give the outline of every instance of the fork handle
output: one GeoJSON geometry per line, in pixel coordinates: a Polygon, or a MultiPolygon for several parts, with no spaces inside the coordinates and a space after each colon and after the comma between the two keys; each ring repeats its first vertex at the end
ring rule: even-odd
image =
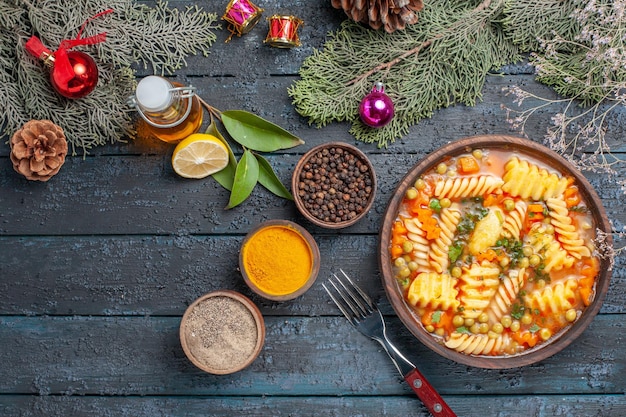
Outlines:
{"type": "Polygon", "coordinates": [[[409,384],[410,388],[414,391],[434,417],[457,417],[456,415],[417,368],[415,368],[404,376],[404,380],[409,384]]]}

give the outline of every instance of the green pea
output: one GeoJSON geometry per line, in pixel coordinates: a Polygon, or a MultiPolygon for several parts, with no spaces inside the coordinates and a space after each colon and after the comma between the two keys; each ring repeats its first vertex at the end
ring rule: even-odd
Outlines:
{"type": "Polygon", "coordinates": [[[531,324],[533,320],[531,315],[527,313],[525,313],[520,320],[522,324],[527,324],[525,325],[531,324]]]}
{"type": "Polygon", "coordinates": [[[506,256],[502,258],[499,263],[502,268],[506,268],[510,263],[510,258],[507,256],[506,256]]]}
{"type": "Polygon", "coordinates": [[[464,325],[469,328],[475,324],[475,320],[472,318],[465,318],[464,325]]]}
{"type": "Polygon", "coordinates": [[[408,200],[414,200],[418,195],[418,190],[412,187],[407,190],[405,195],[408,200]]]}
{"type": "Polygon", "coordinates": [[[451,269],[451,276],[455,278],[457,278],[461,277],[462,273],[462,269],[460,267],[456,266],[451,269]]]}
{"type": "Polygon", "coordinates": [[[416,180],[414,186],[417,190],[421,190],[425,188],[426,186],[426,184],[424,180],[420,178],[416,180]]]}
{"type": "Polygon", "coordinates": [[[542,328],[539,332],[539,335],[543,341],[545,341],[549,339],[552,335],[551,331],[550,330],[546,328],[542,328]]]}
{"type": "Polygon", "coordinates": [[[428,325],[424,328],[430,333],[433,333],[435,329],[433,325],[428,325]]]}
{"type": "Polygon", "coordinates": [[[402,278],[407,278],[410,276],[411,272],[409,268],[407,267],[403,267],[398,273],[399,277],[402,278]]]}
{"type": "Polygon", "coordinates": [[[478,323],[474,323],[469,329],[471,333],[478,334],[480,333],[480,324],[478,323]]]}
{"type": "Polygon", "coordinates": [[[485,313],[481,313],[478,318],[479,323],[484,323],[488,322],[489,318],[489,316],[485,313]]]}
{"type": "Polygon", "coordinates": [[[523,255],[527,257],[529,257],[534,254],[534,251],[532,247],[530,246],[523,246],[522,251],[523,255]]]}
{"type": "Polygon", "coordinates": [[[492,327],[492,331],[496,333],[496,334],[500,334],[504,331],[504,327],[503,324],[499,323],[494,323],[492,327]]]}
{"type": "Polygon", "coordinates": [[[530,266],[531,266],[535,267],[539,265],[541,261],[541,259],[538,255],[534,254],[535,255],[530,256],[529,261],[530,266]]]}
{"type": "Polygon", "coordinates": [[[403,267],[406,265],[406,261],[405,260],[403,257],[399,257],[395,259],[394,264],[397,268],[403,267]]]}
{"type": "Polygon", "coordinates": [[[403,251],[406,253],[411,253],[413,250],[414,246],[412,242],[407,240],[408,241],[403,242],[402,247],[403,251]]]}
{"type": "Polygon", "coordinates": [[[442,198],[439,202],[440,206],[443,208],[449,208],[451,205],[452,204],[450,199],[448,198],[442,198]]]}
{"type": "Polygon", "coordinates": [[[510,327],[512,323],[512,319],[511,316],[507,315],[504,315],[501,319],[500,321],[502,325],[504,328],[508,328],[510,327]]]}
{"type": "Polygon", "coordinates": [[[458,328],[463,326],[465,321],[463,317],[459,315],[455,315],[453,318],[452,322],[454,327],[458,328]]]}
{"type": "Polygon", "coordinates": [[[577,313],[575,309],[570,309],[566,311],[565,316],[566,320],[571,323],[575,321],[577,317],[577,313]]]}
{"type": "Polygon", "coordinates": [[[509,327],[512,332],[515,332],[520,330],[521,325],[519,321],[515,320],[516,321],[513,321],[509,327]]]}
{"type": "Polygon", "coordinates": [[[480,323],[479,326],[479,331],[481,334],[485,334],[488,333],[489,329],[489,327],[488,323],[480,323]]]}
{"type": "Polygon", "coordinates": [[[520,259],[519,263],[519,267],[522,268],[528,268],[529,266],[529,259],[528,257],[524,257],[520,259]]]}
{"type": "Polygon", "coordinates": [[[515,203],[512,199],[508,198],[503,201],[504,209],[509,212],[514,210],[515,208],[515,203]]]}
{"type": "Polygon", "coordinates": [[[475,158],[480,160],[481,158],[482,160],[483,154],[482,150],[476,149],[472,151],[472,154],[474,157],[475,158]]]}
{"type": "Polygon", "coordinates": [[[448,168],[448,166],[444,163],[439,163],[436,168],[436,172],[439,174],[445,174],[448,168]]]}
{"type": "Polygon", "coordinates": [[[412,272],[417,270],[419,266],[418,266],[417,262],[413,261],[410,261],[407,265],[410,271],[412,271],[412,272]]]}

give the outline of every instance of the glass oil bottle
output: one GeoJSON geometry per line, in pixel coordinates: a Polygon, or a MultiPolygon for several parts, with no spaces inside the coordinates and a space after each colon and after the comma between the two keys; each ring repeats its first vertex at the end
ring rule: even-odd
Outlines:
{"type": "Polygon", "coordinates": [[[128,104],[136,109],[141,117],[140,124],[137,130],[141,136],[154,137],[169,143],[176,143],[199,130],[202,124],[203,112],[199,99],[195,93],[195,88],[191,86],[184,86],[179,83],[170,81],[160,76],[147,76],[138,83],[135,95],[129,98],[128,104]]]}

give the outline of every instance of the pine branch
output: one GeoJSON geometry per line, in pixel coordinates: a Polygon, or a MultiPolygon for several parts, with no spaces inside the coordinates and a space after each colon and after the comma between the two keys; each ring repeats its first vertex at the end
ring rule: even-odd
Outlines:
{"type": "Polygon", "coordinates": [[[0,0],[0,103],[4,111],[0,114],[0,131],[9,137],[29,119],[49,119],[63,128],[73,153],[86,153],[93,147],[126,140],[135,136],[133,113],[126,103],[128,97],[132,95],[136,84],[132,65],[138,62],[151,67],[155,73],[170,74],[186,64],[185,56],[200,53],[206,56],[216,38],[215,34],[217,15],[203,11],[197,7],[187,7],[182,10],[169,8],[166,2],[160,2],[153,8],[127,0],[0,0]],[[62,40],[75,38],[80,27],[87,18],[111,7],[115,12],[89,22],[82,35],[86,37],[105,32],[108,36],[104,43],[78,48],[84,50],[96,60],[99,72],[99,86],[86,97],[78,100],[65,99],[52,90],[49,79],[49,71],[35,58],[24,51],[23,44],[35,33],[50,50],[55,50],[62,40]]]}
{"type": "Polygon", "coordinates": [[[305,61],[300,71],[301,78],[290,87],[289,93],[298,112],[309,119],[310,123],[323,126],[333,121],[352,121],[351,133],[359,140],[385,146],[397,138],[407,134],[410,126],[431,115],[434,110],[458,103],[473,105],[480,96],[487,72],[518,59],[517,50],[503,35],[498,26],[505,0],[488,0],[478,3],[456,0],[429,3],[420,16],[420,23],[391,34],[367,30],[350,22],[344,22],[338,31],[330,35],[323,51],[317,51],[305,61]],[[358,120],[358,103],[376,81],[384,82],[386,92],[394,101],[396,116],[390,124],[380,129],[369,129],[358,120]]]}

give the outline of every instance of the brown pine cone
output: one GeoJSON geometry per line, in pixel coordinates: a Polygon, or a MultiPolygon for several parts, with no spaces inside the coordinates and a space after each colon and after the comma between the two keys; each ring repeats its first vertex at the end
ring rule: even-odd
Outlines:
{"type": "Polygon", "coordinates": [[[11,148],[10,158],[16,171],[22,174],[29,180],[47,181],[59,171],[65,160],[68,150],[67,142],[62,128],[47,120],[31,120],[13,135],[10,142],[11,148]]]}
{"type": "Polygon", "coordinates": [[[418,20],[417,12],[423,9],[424,5],[422,0],[331,0],[331,3],[334,8],[343,9],[349,18],[353,20],[367,25],[374,29],[384,28],[386,32],[391,33],[397,30],[404,30],[407,24],[415,24],[418,20]]]}

